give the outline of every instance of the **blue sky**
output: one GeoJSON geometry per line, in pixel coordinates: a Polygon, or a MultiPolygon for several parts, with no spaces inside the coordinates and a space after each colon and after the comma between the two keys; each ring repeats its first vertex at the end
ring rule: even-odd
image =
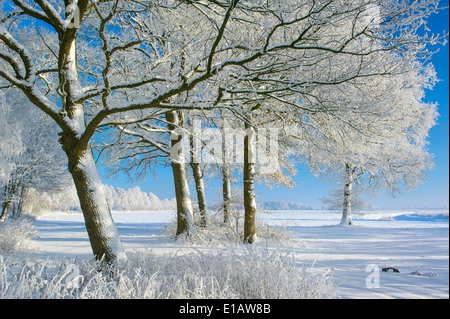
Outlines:
{"type": "MultiPolygon", "coordinates": [[[[427,92],[426,101],[438,103],[439,116],[438,123],[430,132],[430,151],[434,156],[435,169],[428,171],[426,182],[422,184],[413,192],[405,192],[393,198],[382,193],[369,202],[378,208],[391,209],[424,208],[449,208],[449,45],[447,44],[433,57],[432,62],[436,69],[440,82],[431,90],[427,92]]],[[[283,200],[293,202],[299,202],[310,205],[317,209],[323,208],[320,199],[325,197],[333,186],[325,182],[321,182],[311,175],[305,167],[297,166],[298,171],[294,179],[296,186],[290,189],[282,187],[271,189],[262,185],[256,185],[257,201],[283,200]]],[[[174,191],[171,167],[161,168],[157,169],[159,177],[155,179],[152,175],[147,176],[145,181],[131,182],[122,176],[110,178],[103,177],[104,183],[118,187],[127,188],[138,186],[144,191],[153,193],[161,198],[174,198],[174,191]]],[[[449,30],[449,11],[448,9],[430,18],[429,26],[433,33],[441,33],[449,30]]],[[[220,181],[208,181],[206,186],[207,198],[210,202],[217,198],[217,193],[220,189],[220,181]]],[[[440,2],[442,6],[448,6],[448,0],[440,2]]],[[[193,186],[191,190],[193,198],[195,198],[193,186]]]]}

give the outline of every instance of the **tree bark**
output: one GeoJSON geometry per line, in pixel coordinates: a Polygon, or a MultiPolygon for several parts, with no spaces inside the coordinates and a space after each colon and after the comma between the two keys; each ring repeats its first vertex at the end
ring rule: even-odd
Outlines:
{"type": "Polygon", "coordinates": [[[353,175],[354,171],[350,164],[346,164],[345,167],[345,181],[344,190],[343,211],[342,218],[340,224],[343,225],[351,225],[353,224],[352,217],[352,193],[353,175]]]}
{"type": "Polygon", "coordinates": [[[83,214],[90,243],[95,259],[102,259],[108,263],[112,263],[119,260],[126,260],[126,255],[115,224],[112,217],[101,180],[88,139],[83,139],[83,135],[87,133],[86,131],[83,105],[79,105],[73,101],[73,92],[77,91],[79,87],[76,61],[75,40],[73,40],[64,61],[60,61],[60,75],[64,84],[62,88],[65,93],[63,100],[68,119],[65,120],[68,124],[60,134],[60,143],[68,158],[68,167],[74,181],[83,214]]]}
{"type": "Polygon", "coordinates": [[[203,179],[203,176],[200,165],[199,163],[192,163],[191,165],[193,172],[193,176],[195,181],[198,204],[200,216],[200,226],[202,227],[206,227],[207,225],[207,208],[205,191],[203,179]]]}
{"type": "Polygon", "coordinates": [[[222,186],[223,206],[224,218],[223,220],[225,224],[230,222],[231,210],[231,176],[230,165],[227,163],[223,163],[222,170],[222,186]]]}
{"type": "Polygon", "coordinates": [[[244,242],[250,244],[254,242],[256,231],[256,199],[254,187],[255,165],[255,156],[254,152],[255,142],[255,133],[253,128],[246,123],[245,128],[247,133],[244,139],[244,159],[243,176],[244,180],[243,182],[244,214],[244,242]]]}
{"type": "Polygon", "coordinates": [[[200,160],[199,153],[200,150],[199,143],[197,136],[198,127],[194,127],[197,125],[194,120],[192,132],[190,136],[191,156],[191,160],[190,164],[193,172],[194,182],[195,180],[197,198],[200,216],[200,227],[207,227],[207,206],[203,176],[200,160]]]}
{"type": "Polygon", "coordinates": [[[227,128],[225,124],[226,123],[225,118],[221,114],[224,123],[222,127],[222,188],[223,206],[224,220],[223,218],[224,224],[229,223],[231,214],[231,197],[232,199],[231,190],[231,170],[230,166],[231,156],[228,155],[230,151],[228,148],[229,144],[227,140],[229,137],[227,128]]]}
{"type": "Polygon", "coordinates": [[[69,170],[73,178],[77,192],[92,250],[94,255],[97,260],[103,259],[109,263],[119,260],[126,260],[126,256],[125,251],[119,236],[118,231],[111,214],[110,209],[97,167],[90,147],[77,156],[69,157],[69,170]]]}
{"type": "Polygon", "coordinates": [[[13,217],[14,218],[19,218],[22,214],[23,202],[24,198],[25,188],[23,185],[19,185],[17,190],[16,191],[17,195],[15,196],[16,198],[16,200],[14,204],[13,217]]]}
{"type": "Polygon", "coordinates": [[[6,219],[8,211],[13,199],[13,196],[11,196],[5,201],[4,201],[1,215],[0,216],[0,222],[4,222],[6,219]]]}
{"type": "MultiPolygon", "coordinates": [[[[92,126],[86,128],[84,105],[76,101],[81,89],[79,78],[77,58],[76,41],[78,25],[64,27],[58,28],[59,38],[58,67],[59,85],[58,90],[61,96],[62,110],[55,119],[62,129],[60,143],[68,158],[68,167],[74,181],[94,257],[110,263],[126,259],[125,251],[119,236],[117,228],[113,220],[100,177],[89,142],[90,137],[95,133],[92,126]]],[[[76,2],[79,22],[81,22],[89,1],[81,0],[76,2]]],[[[64,2],[67,9],[69,4],[74,4],[74,0],[68,0],[64,2]]],[[[59,26],[59,22],[54,19],[52,21],[59,26]]]]}
{"type": "Polygon", "coordinates": [[[188,182],[187,179],[186,170],[184,157],[182,151],[183,134],[178,134],[176,128],[180,126],[181,122],[176,111],[170,111],[165,113],[166,119],[170,123],[168,126],[171,133],[171,163],[173,174],[177,206],[177,227],[176,236],[186,233],[187,235],[195,233],[195,227],[193,217],[193,211],[188,182]]]}
{"type": "Polygon", "coordinates": [[[9,180],[5,186],[4,191],[4,198],[5,198],[3,203],[2,212],[0,216],[0,222],[4,222],[5,221],[10,207],[13,202],[16,192],[18,185],[17,179],[12,175],[11,174],[11,178],[14,180],[9,180]]]}

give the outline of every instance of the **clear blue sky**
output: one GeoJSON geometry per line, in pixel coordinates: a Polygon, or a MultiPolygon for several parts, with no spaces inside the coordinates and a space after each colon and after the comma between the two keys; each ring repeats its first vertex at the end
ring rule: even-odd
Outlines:
{"type": "MultiPolygon", "coordinates": [[[[432,61],[437,71],[437,75],[440,81],[432,90],[427,92],[426,101],[437,102],[440,115],[438,123],[430,132],[430,150],[434,155],[435,168],[429,172],[425,183],[421,185],[413,192],[405,192],[395,198],[381,194],[370,203],[379,208],[393,209],[410,208],[449,208],[449,45],[447,44],[434,56],[432,61]]],[[[311,205],[318,210],[323,206],[320,199],[327,195],[332,186],[324,182],[319,181],[309,173],[307,169],[299,166],[297,174],[294,178],[297,186],[291,189],[282,187],[271,189],[261,185],[256,186],[257,201],[283,200],[302,203],[311,205]]],[[[122,176],[111,178],[103,177],[104,183],[112,185],[116,187],[129,188],[137,185],[144,191],[153,193],[161,198],[174,198],[174,191],[171,167],[158,169],[159,178],[155,179],[152,175],[147,176],[144,182],[129,182],[122,176]]],[[[435,16],[429,21],[429,26],[434,33],[441,33],[449,30],[449,11],[448,9],[435,16]]],[[[209,201],[215,200],[220,187],[220,181],[210,181],[206,186],[207,197],[209,201]]],[[[448,6],[448,0],[440,2],[442,6],[448,6]]],[[[194,188],[192,186],[191,195],[195,198],[194,188]]]]}

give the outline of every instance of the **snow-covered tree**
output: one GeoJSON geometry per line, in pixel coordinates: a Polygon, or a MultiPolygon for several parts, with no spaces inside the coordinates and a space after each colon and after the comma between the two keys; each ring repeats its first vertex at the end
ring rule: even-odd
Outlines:
{"type": "Polygon", "coordinates": [[[120,211],[149,211],[172,210],[176,209],[176,201],[173,199],[160,199],[155,194],[142,191],[139,187],[133,187],[129,189],[115,188],[105,184],[105,189],[108,200],[112,209],[120,211]]]}
{"type": "MultiPolygon", "coordinates": [[[[46,115],[33,107],[30,102],[15,89],[3,89],[4,98],[2,103],[9,105],[11,111],[3,117],[7,122],[4,129],[14,133],[15,137],[21,139],[20,153],[10,157],[8,163],[13,168],[0,185],[4,188],[2,196],[3,202],[0,220],[5,220],[9,207],[13,208],[13,215],[20,215],[26,190],[32,187],[37,191],[50,192],[66,187],[70,181],[62,150],[57,140],[57,127],[46,115]]],[[[5,140],[5,144],[10,142],[5,140]]]]}
{"type": "MultiPolygon", "coordinates": [[[[199,172],[190,156],[190,142],[195,142],[190,138],[194,135],[187,130],[183,112],[179,111],[166,111],[164,116],[150,118],[136,123],[123,121],[114,123],[116,129],[107,131],[107,137],[113,141],[102,140],[97,147],[105,158],[108,166],[112,167],[112,173],[123,171],[127,172],[130,176],[143,177],[156,168],[158,164],[168,165],[172,166],[175,193],[177,202],[177,236],[183,233],[190,233],[195,232],[193,207],[188,183],[186,163],[191,163],[197,185],[199,176],[195,176],[199,172]]],[[[206,202],[204,200],[202,209],[205,209],[206,202]]]]}
{"type": "Polygon", "coordinates": [[[428,16],[437,10],[437,0],[418,1],[371,0],[355,1],[319,1],[285,0],[270,2],[263,0],[195,1],[123,1],[55,0],[43,1],[11,0],[1,2],[0,24],[0,76],[6,84],[18,87],[29,100],[54,120],[61,130],[60,141],[67,156],[69,170],[75,183],[94,255],[107,261],[126,256],[111,215],[89,143],[102,122],[113,116],[133,111],[152,109],[176,110],[217,108],[219,104],[242,116],[241,110],[229,101],[237,99],[244,101],[251,95],[283,103],[286,109],[282,114],[291,114],[295,119],[299,110],[311,112],[318,110],[309,103],[315,98],[314,89],[354,81],[358,78],[392,74],[390,59],[386,59],[380,64],[372,55],[395,51],[404,63],[419,55],[426,58],[428,54],[422,43],[438,41],[439,37],[421,36],[418,31],[428,16]]]}
{"type": "Polygon", "coordinates": [[[13,159],[21,153],[23,146],[21,137],[19,124],[10,122],[11,114],[11,106],[7,102],[4,93],[0,90],[0,185],[4,185],[8,182],[9,178],[15,167],[13,159]]]}
{"type": "Polygon", "coordinates": [[[351,220],[353,185],[365,183],[365,188],[375,192],[384,189],[394,194],[402,189],[412,190],[424,179],[427,169],[432,167],[432,155],[428,152],[427,143],[428,132],[435,123],[437,117],[436,104],[422,102],[426,88],[431,88],[436,80],[435,73],[432,67],[418,65],[416,70],[403,73],[396,76],[367,82],[364,91],[354,90],[350,87],[338,95],[340,99],[351,105],[355,112],[341,114],[335,112],[336,120],[318,118],[318,137],[315,143],[307,150],[311,166],[317,174],[328,174],[332,178],[338,175],[342,175],[342,201],[343,215],[341,224],[353,224],[351,220]]]}
{"type": "Polygon", "coordinates": [[[320,199],[323,204],[325,209],[343,211],[344,195],[344,189],[346,185],[345,181],[349,182],[348,173],[349,173],[354,177],[351,181],[351,208],[352,212],[358,212],[362,210],[371,207],[364,195],[376,195],[368,189],[363,184],[364,179],[359,179],[359,173],[353,170],[349,166],[349,170],[345,170],[345,166],[341,174],[336,173],[333,177],[334,188],[330,190],[328,195],[320,199]]]}

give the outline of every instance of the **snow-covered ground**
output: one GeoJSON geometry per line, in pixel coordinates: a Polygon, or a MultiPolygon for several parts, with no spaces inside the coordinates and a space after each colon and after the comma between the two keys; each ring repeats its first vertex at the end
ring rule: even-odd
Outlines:
{"type": "MultiPolygon", "coordinates": [[[[282,244],[260,241],[256,245],[262,245],[294,258],[299,267],[313,265],[316,271],[329,271],[337,284],[340,298],[449,298],[449,211],[370,211],[354,217],[355,226],[345,227],[339,226],[340,214],[335,212],[310,210],[311,211],[276,211],[259,215],[259,220],[269,224],[285,227],[292,234],[292,239],[282,244]],[[388,271],[382,272],[382,268],[395,267],[399,272],[388,271]]],[[[181,252],[191,250],[230,249],[230,247],[217,247],[187,246],[161,234],[162,230],[174,217],[174,211],[161,211],[157,212],[114,212],[113,217],[118,227],[121,238],[127,251],[151,250],[155,253],[181,252]]],[[[72,214],[55,213],[39,216],[36,225],[40,236],[31,242],[37,256],[74,256],[91,257],[91,251],[81,213],[72,214]]]]}

